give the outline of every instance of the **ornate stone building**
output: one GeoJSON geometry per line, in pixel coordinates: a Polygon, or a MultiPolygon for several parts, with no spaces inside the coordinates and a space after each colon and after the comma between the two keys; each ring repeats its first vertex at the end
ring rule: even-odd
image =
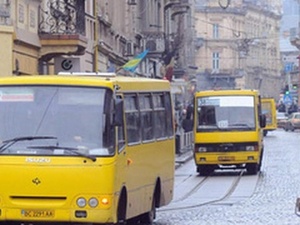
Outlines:
{"type": "Polygon", "coordinates": [[[194,27],[194,9],[192,0],[62,0],[0,0],[0,43],[2,43],[0,59],[1,76],[40,74],[56,74],[60,72],[115,72],[132,76],[143,76],[162,79],[166,76],[166,68],[171,69],[171,77],[174,93],[181,97],[180,101],[186,101],[192,93],[188,91],[194,84],[192,80],[195,76],[194,27]],[[128,61],[146,49],[150,50],[145,59],[139,65],[134,74],[123,70],[122,66],[128,61]]]}
{"type": "Polygon", "coordinates": [[[150,77],[161,77],[160,68],[164,57],[169,53],[175,51],[177,62],[185,71],[188,67],[184,65],[194,65],[193,59],[190,55],[193,42],[192,6],[188,0],[95,0],[91,1],[69,0],[18,0],[14,1],[0,0],[0,37],[3,43],[7,43],[4,48],[5,56],[9,63],[1,64],[1,68],[5,67],[6,74],[42,74],[55,73],[68,68],[72,63],[74,71],[115,71],[134,56],[147,48],[149,52],[146,60],[139,68],[137,72],[150,77]],[[188,53],[189,57],[185,57],[188,53]]]}
{"type": "Polygon", "coordinates": [[[282,67],[280,59],[279,40],[279,30],[281,14],[281,5],[280,1],[267,1],[237,0],[227,1],[228,4],[222,5],[226,1],[210,0],[200,0],[196,2],[196,13],[197,47],[196,64],[199,68],[197,76],[199,89],[224,88],[248,88],[260,90],[263,96],[273,97],[275,98],[279,95],[281,87],[281,76],[280,71],[282,67]]]}

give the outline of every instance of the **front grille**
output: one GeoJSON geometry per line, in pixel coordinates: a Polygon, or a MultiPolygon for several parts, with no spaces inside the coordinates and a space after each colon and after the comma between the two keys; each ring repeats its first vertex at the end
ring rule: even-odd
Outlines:
{"type": "Polygon", "coordinates": [[[206,144],[196,145],[196,149],[198,149],[200,147],[204,147],[208,150],[205,152],[235,152],[246,151],[246,146],[252,145],[253,146],[258,144],[251,142],[248,143],[226,143],[210,144],[206,144]]]}

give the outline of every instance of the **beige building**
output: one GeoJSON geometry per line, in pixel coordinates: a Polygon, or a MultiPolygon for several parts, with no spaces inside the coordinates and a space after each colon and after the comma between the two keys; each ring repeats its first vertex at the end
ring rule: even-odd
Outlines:
{"type": "MultiPolygon", "coordinates": [[[[73,65],[73,69],[78,71],[99,71],[116,70],[133,57],[147,48],[149,53],[145,62],[141,64],[137,71],[145,75],[162,77],[160,70],[161,61],[165,55],[176,48],[177,52],[189,52],[184,48],[188,46],[191,50],[192,33],[187,29],[192,29],[191,16],[191,7],[188,0],[91,0],[87,1],[41,0],[18,0],[14,1],[0,0],[0,33],[1,43],[7,43],[4,48],[5,58],[9,59],[10,63],[1,64],[1,68],[5,67],[6,74],[39,74],[55,73],[68,68],[69,63],[73,65]],[[185,15],[189,15],[188,22],[185,15]],[[188,35],[183,34],[188,31],[188,35]],[[61,65],[66,66],[61,69],[61,65]]],[[[194,60],[189,59],[191,66],[194,60]]],[[[181,57],[184,65],[185,57],[181,57]]]]}
{"type": "Polygon", "coordinates": [[[239,0],[231,1],[229,5],[223,5],[225,1],[210,0],[212,1],[199,1],[196,4],[195,22],[198,42],[196,58],[198,69],[198,89],[223,88],[248,88],[260,90],[263,96],[270,97],[278,97],[281,89],[281,76],[280,71],[282,67],[280,60],[279,39],[279,30],[281,11],[281,5],[280,1],[245,1],[239,0]]]}
{"type": "Polygon", "coordinates": [[[38,31],[38,1],[32,1],[30,5],[26,5],[24,1],[19,1],[19,4],[16,4],[16,1],[10,1],[0,0],[0,27],[1,59],[0,64],[1,72],[1,76],[8,76],[14,74],[33,74],[38,72],[38,63],[40,43],[37,33],[38,31]]]}
{"type": "Polygon", "coordinates": [[[1,76],[40,74],[56,74],[60,72],[115,72],[132,76],[143,76],[162,79],[166,76],[166,68],[173,67],[172,83],[175,89],[174,94],[181,97],[180,101],[187,101],[193,93],[189,91],[193,85],[192,81],[196,73],[194,45],[194,14],[193,0],[89,0],[85,1],[63,0],[18,0],[14,1],[0,0],[0,41],[2,45],[0,59],[1,76]],[[134,73],[123,70],[122,66],[128,61],[146,49],[150,51],[134,73]]]}
{"type": "MultiPolygon", "coordinates": [[[[83,54],[87,45],[87,38],[78,31],[75,21],[79,24],[78,14],[84,15],[84,10],[77,13],[70,8],[69,11],[63,10],[57,1],[21,0],[12,1],[0,0],[0,43],[2,43],[1,51],[3,59],[0,63],[1,72],[1,76],[41,74],[46,74],[53,71],[55,58],[62,55],[83,54]],[[76,13],[77,20],[74,19],[76,13]]],[[[81,8],[85,5],[84,1],[78,1],[76,7],[81,8]]],[[[86,19],[83,17],[81,21],[84,25],[86,19]]]]}

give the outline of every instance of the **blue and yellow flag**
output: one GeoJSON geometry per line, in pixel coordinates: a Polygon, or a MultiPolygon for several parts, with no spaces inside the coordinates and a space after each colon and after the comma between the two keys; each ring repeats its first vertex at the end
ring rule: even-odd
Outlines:
{"type": "Polygon", "coordinates": [[[141,53],[133,58],[134,59],[129,60],[127,63],[122,66],[123,69],[127,71],[134,72],[140,62],[144,59],[147,54],[149,50],[146,49],[146,50],[141,53]]]}

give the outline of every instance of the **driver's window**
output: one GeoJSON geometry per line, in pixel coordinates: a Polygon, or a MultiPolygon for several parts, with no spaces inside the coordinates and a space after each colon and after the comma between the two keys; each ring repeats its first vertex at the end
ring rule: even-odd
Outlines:
{"type": "MultiPolygon", "coordinates": [[[[124,149],[125,145],[125,141],[124,128],[124,120],[122,120],[122,124],[121,125],[117,127],[118,138],[117,143],[118,141],[118,151],[120,152],[124,149]]],[[[117,96],[118,99],[122,99],[122,96],[117,96]]],[[[124,109],[123,110],[124,112],[124,109]]]]}

